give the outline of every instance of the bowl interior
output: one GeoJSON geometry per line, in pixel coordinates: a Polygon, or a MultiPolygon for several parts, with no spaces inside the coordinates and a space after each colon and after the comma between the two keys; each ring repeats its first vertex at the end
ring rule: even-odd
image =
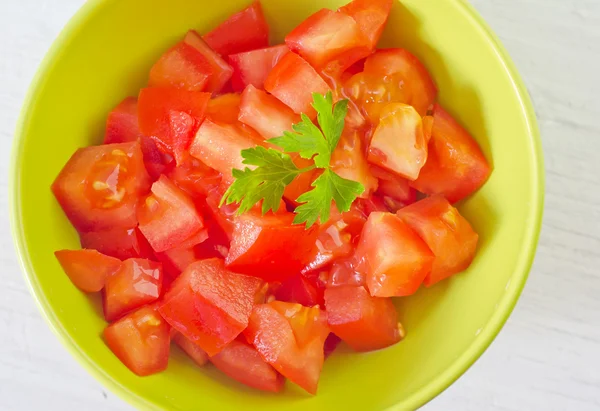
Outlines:
{"type": "MultiPolygon", "coordinates": [[[[485,187],[459,207],[480,234],[480,248],[471,269],[439,285],[397,302],[407,333],[406,340],[392,348],[367,354],[356,354],[342,347],[325,365],[317,397],[310,397],[289,383],[284,395],[268,395],[245,388],[223,377],[211,367],[197,368],[175,347],[167,372],[142,379],[133,375],[114,357],[99,336],[106,325],[101,315],[99,299],[79,292],[63,273],[52,253],[56,249],[80,247],[76,236],[50,192],[51,182],[76,148],[101,142],[107,113],[127,95],[135,95],[145,83],[152,63],[190,28],[205,31],[247,4],[249,0],[229,0],[215,3],[191,0],[90,0],[62,34],[48,56],[28,97],[18,133],[13,166],[13,232],[30,285],[46,316],[70,351],[104,384],[141,408],[179,410],[256,407],[266,410],[332,409],[343,404],[353,409],[416,408],[432,398],[452,382],[482,353],[504,323],[519,295],[532,260],[540,224],[543,186],[540,147],[533,111],[520,80],[504,51],[476,14],[462,0],[405,0],[395,3],[382,44],[405,47],[420,57],[431,71],[441,91],[440,100],[477,139],[495,170],[485,187]]],[[[279,42],[294,25],[321,7],[337,8],[344,0],[262,0],[272,31],[272,42],[279,42]]]]}

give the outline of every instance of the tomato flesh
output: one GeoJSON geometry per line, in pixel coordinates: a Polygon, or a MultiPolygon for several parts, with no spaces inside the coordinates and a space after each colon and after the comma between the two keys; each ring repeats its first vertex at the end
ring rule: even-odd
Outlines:
{"type": "Polygon", "coordinates": [[[156,252],[162,252],[180,246],[185,246],[184,242],[199,234],[204,227],[202,216],[198,212],[192,200],[179,188],[164,175],[152,185],[152,193],[141,203],[138,212],[139,229],[156,252]]]}
{"type": "Polygon", "coordinates": [[[361,197],[366,198],[377,189],[378,181],[372,174],[363,149],[362,137],[358,131],[352,131],[348,132],[344,132],[341,137],[336,148],[333,153],[331,159],[331,169],[344,178],[361,183],[365,189],[361,197]]]}
{"type": "Polygon", "coordinates": [[[139,376],[145,376],[157,373],[167,368],[170,348],[170,327],[160,316],[154,307],[147,306],[139,309],[107,327],[104,331],[103,335],[107,345],[120,360],[133,372],[139,376]]]}
{"type": "Polygon", "coordinates": [[[311,118],[316,118],[316,112],[312,105],[313,99],[312,94],[317,93],[325,95],[331,89],[310,64],[300,56],[294,53],[288,53],[280,59],[265,81],[265,90],[272,94],[289,107],[297,114],[304,113],[311,118]]]}
{"type": "Polygon", "coordinates": [[[462,200],[478,190],[488,178],[491,172],[491,168],[477,143],[469,133],[439,105],[435,105],[433,112],[432,136],[429,142],[429,157],[418,178],[411,186],[428,195],[441,194],[452,203],[462,200]]]}
{"type": "Polygon", "coordinates": [[[190,91],[204,91],[213,73],[213,68],[207,58],[193,46],[185,42],[180,42],[165,53],[152,68],[150,72],[149,83],[149,87],[169,87],[178,88],[190,91]]]}
{"type": "Polygon", "coordinates": [[[236,123],[240,112],[241,96],[235,93],[227,93],[211,99],[208,104],[206,115],[206,117],[218,123],[236,123]]]}
{"type": "Polygon", "coordinates": [[[271,71],[283,56],[291,50],[285,45],[278,45],[270,47],[249,51],[228,56],[229,63],[233,68],[233,75],[231,81],[233,90],[239,92],[243,91],[247,86],[251,85],[259,89],[263,89],[265,81],[271,71]]]}
{"type": "Polygon", "coordinates": [[[276,290],[274,294],[275,298],[280,301],[293,303],[297,303],[306,307],[311,307],[317,305],[323,304],[323,290],[319,288],[303,275],[298,275],[283,282],[276,290]]]}
{"type": "Polygon", "coordinates": [[[265,361],[273,366],[276,370],[311,394],[316,394],[319,379],[324,359],[324,343],[329,333],[325,314],[317,307],[308,308],[297,304],[276,301],[268,304],[257,305],[253,310],[250,318],[248,327],[244,333],[247,338],[254,346],[265,361]]]}
{"type": "Polygon", "coordinates": [[[171,326],[198,345],[212,357],[219,352],[232,341],[245,329],[257,295],[263,286],[263,282],[256,278],[234,273],[224,268],[223,260],[214,258],[193,263],[173,282],[171,290],[167,292],[159,309],[162,316],[168,321],[171,326]]]}
{"type": "Polygon", "coordinates": [[[84,250],[64,250],[56,251],[55,255],[63,269],[74,285],[83,291],[88,293],[101,291],[105,284],[106,278],[121,268],[121,262],[119,259],[102,254],[94,250],[84,250]]]}
{"type": "Polygon", "coordinates": [[[226,259],[226,265],[232,270],[261,278],[267,281],[282,281],[300,273],[306,264],[307,257],[315,242],[318,232],[314,227],[307,230],[305,225],[293,225],[294,214],[286,213],[276,215],[270,214],[263,216],[253,211],[236,218],[230,251],[226,259]]]}
{"type": "Polygon", "coordinates": [[[233,71],[232,67],[216,52],[206,43],[198,33],[191,29],[186,35],[184,39],[184,43],[192,47],[200,53],[207,61],[210,67],[210,75],[205,86],[205,90],[215,94],[221,91],[225,85],[231,78],[233,71]]]}
{"type": "Polygon", "coordinates": [[[111,144],[131,142],[135,141],[142,136],[139,126],[138,119],[138,112],[137,99],[134,97],[127,97],[109,114],[106,125],[104,144],[111,144]]]}
{"type": "Polygon", "coordinates": [[[371,166],[371,171],[374,176],[377,177],[379,182],[376,194],[380,196],[390,212],[395,212],[402,208],[415,202],[417,195],[416,190],[410,186],[410,182],[406,179],[379,167],[371,166]]]}
{"type": "Polygon", "coordinates": [[[392,213],[376,212],[370,215],[365,225],[356,253],[359,264],[358,269],[365,273],[367,285],[371,295],[379,297],[406,296],[415,293],[425,278],[431,271],[434,258],[433,254],[425,242],[405,223],[392,213]]]}
{"type": "Polygon", "coordinates": [[[342,286],[344,287],[328,288],[325,292],[325,302],[328,324],[333,333],[339,337],[356,351],[372,351],[388,347],[400,341],[401,337],[398,329],[397,312],[390,298],[373,297],[363,286],[342,286]]]}
{"type": "Polygon", "coordinates": [[[366,279],[364,273],[358,269],[359,261],[353,256],[344,258],[334,262],[329,272],[327,280],[327,287],[330,288],[344,286],[366,286],[366,279]]]}
{"type": "Polygon", "coordinates": [[[337,10],[340,12],[350,16],[356,21],[361,31],[368,39],[368,44],[371,50],[374,50],[380,38],[389,16],[393,4],[393,0],[354,0],[337,10]]]}
{"type": "Polygon", "coordinates": [[[64,167],[52,185],[52,191],[72,225],[80,232],[104,230],[118,227],[131,228],[136,226],[137,222],[135,217],[137,202],[140,196],[146,193],[149,187],[150,179],[145,169],[139,142],[86,147],[77,150],[64,167]]]}
{"type": "Polygon", "coordinates": [[[198,366],[204,366],[209,360],[208,354],[192,341],[188,339],[182,334],[176,331],[174,331],[172,339],[198,366]]]}
{"type": "Polygon", "coordinates": [[[234,340],[219,353],[210,359],[213,364],[220,370],[231,378],[236,380],[250,387],[264,391],[275,392],[280,392],[283,388],[285,381],[284,377],[275,370],[272,366],[265,362],[255,348],[241,341],[234,340]]]}
{"type": "Polygon", "coordinates": [[[229,55],[257,49],[267,47],[269,39],[269,28],[263,13],[261,5],[259,1],[255,1],[253,4],[241,11],[232,15],[225,21],[203,37],[207,44],[218,53],[222,55],[229,55]]]}
{"type": "Polygon", "coordinates": [[[103,254],[123,260],[131,258],[137,258],[152,259],[154,256],[153,250],[138,228],[117,228],[108,230],[80,233],[80,240],[82,248],[87,249],[94,249],[103,254]]]}

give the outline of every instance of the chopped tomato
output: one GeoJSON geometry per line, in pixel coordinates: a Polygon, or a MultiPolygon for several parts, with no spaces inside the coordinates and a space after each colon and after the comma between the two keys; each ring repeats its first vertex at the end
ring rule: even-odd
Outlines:
{"type": "Polygon", "coordinates": [[[207,44],[218,53],[222,55],[229,55],[257,49],[267,47],[269,39],[269,28],[263,13],[261,5],[259,1],[255,1],[253,4],[241,11],[232,15],[224,22],[203,37],[207,44]]]}
{"type": "Polygon", "coordinates": [[[243,159],[240,152],[245,149],[257,146],[260,141],[246,129],[236,124],[217,123],[207,118],[202,124],[190,148],[190,154],[199,159],[205,164],[221,173],[225,181],[229,182],[233,181],[232,169],[238,169],[242,170],[247,166],[242,163],[243,159]]]}
{"type": "Polygon", "coordinates": [[[138,142],[85,147],[77,150],[64,167],[52,185],[52,190],[63,210],[75,228],[81,232],[111,229],[119,227],[130,228],[135,227],[137,223],[135,215],[137,202],[140,196],[145,194],[149,188],[150,180],[144,166],[141,149],[138,142]]]}
{"type": "Polygon", "coordinates": [[[116,228],[107,230],[91,232],[80,233],[80,240],[82,248],[87,249],[94,249],[103,254],[123,260],[131,258],[139,258],[152,259],[154,256],[153,250],[138,228],[116,228]]]}
{"type": "Polygon", "coordinates": [[[88,293],[101,291],[105,284],[106,278],[118,270],[121,266],[121,261],[116,258],[104,255],[95,250],[66,250],[56,251],[55,255],[63,269],[74,285],[83,291],[88,293]]]}
{"type": "Polygon", "coordinates": [[[378,183],[376,178],[372,174],[363,149],[361,137],[359,131],[352,131],[348,132],[344,132],[341,137],[336,148],[333,153],[331,159],[331,169],[344,178],[361,183],[365,189],[361,197],[366,198],[377,189],[378,183]]]}
{"type": "Polygon", "coordinates": [[[121,317],[127,313],[142,306],[153,302],[157,300],[161,294],[163,278],[162,265],[152,261],[141,259],[130,259],[123,262],[119,270],[107,277],[104,292],[104,312],[106,320],[111,322],[121,317]]]}
{"type": "Polygon", "coordinates": [[[223,94],[210,100],[207,109],[206,117],[216,122],[227,123],[236,123],[240,112],[241,95],[233,93],[229,93],[227,94],[223,94]]]}
{"type": "Polygon", "coordinates": [[[192,200],[179,188],[164,175],[152,185],[152,192],[140,205],[138,213],[139,228],[155,251],[162,252],[180,246],[187,240],[199,234],[204,228],[203,219],[196,209],[192,200]]]}
{"type": "Polygon", "coordinates": [[[231,78],[233,71],[232,67],[216,52],[206,43],[198,33],[191,29],[185,36],[184,42],[195,49],[204,56],[210,67],[211,74],[207,81],[205,90],[213,93],[213,95],[221,91],[225,85],[231,78]]]}
{"type": "Polygon", "coordinates": [[[389,211],[395,212],[400,209],[415,202],[416,200],[416,190],[409,185],[409,181],[402,177],[376,166],[371,166],[371,171],[374,176],[378,178],[379,182],[378,188],[376,193],[381,197],[389,211]]]}
{"type": "Polygon", "coordinates": [[[220,187],[222,179],[221,174],[217,171],[207,166],[199,160],[192,157],[187,162],[178,166],[168,173],[169,179],[175,183],[180,188],[193,198],[204,198],[220,187]]]}
{"type": "Polygon", "coordinates": [[[316,393],[319,379],[324,359],[324,343],[329,333],[326,316],[318,307],[307,308],[297,304],[274,301],[268,304],[259,305],[254,308],[250,317],[249,324],[244,334],[257,350],[265,361],[272,365],[275,369],[293,382],[312,394],[316,393]]]}
{"type": "Polygon", "coordinates": [[[267,281],[282,281],[300,273],[306,264],[309,253],[315,242],[318,232],[315,227],[308,229],[303,225],[293,225],[294,216],[292,213],[270,214],[263,216],[255,212],[250,212],[236,218],[230,251],[226,259],[227,266],[233,270],[262,278],[267,281]]]}
{"type": "Polygon", "coordinates": [[[172,339],[198,366],[203,366],[207,363],[209,359],[208,354],[192,341],[187,338],[182,334],[176,331],[174,331],[172,339]]]}
{"type": "Polygon", "coordinates": [[[358,269],[366,274],[366,282],[371,295],[379,297],[406,296],[415,293],[425,278],[431,271],[434,257],[428,246],[412,229],[392,213],[375,212],[370,215],[364,228],[359,245],[356,251],[356,257],[360,263],[358,269]]]}
{"type": "Polygon", "coordinates": [[[276,392],[280,392],[283,388],[285,381],[284,377],[263,359],[255,348],[241,341],[234,340],[219,353],[210,359],[217,368],[230,377],[250,387],[265,391],[276,392]]]}
{"type": "Polygon", "coordinates": [[[342,340],[339,337],[332,333],[330,333],[325,342],[324,347],[324,357],[327,358],[335,351],[342,340]]]}
{"type": "Polygon", "coordinates": [[[134,97],[127,97],[109,114],[106,125],[104,144],[110,144],[130,142],[136,141],[142,134],[139,127],[138,118],[138,112],[137,99],[134,97]]]}
{"type": "Polygon", "coordinates": [[[333,333],[339,337],[356,351],[370,351],[385,348],[399,342],[401,338],[399,330],[396,310],[390,298],[372,297],[363,286],[344,286],[335,288],[328,288],[325,292],[325,304],[328,324],[333,333]]]}
{"type": "Polygon", "coordinates": [[[422,118],[413,107],[400,103],[394,103],[387,106],[382,110],[379,124],[373,134],[369,148],[368,160],[373,164],[380,166],[412,181],[417,178],[427,159],[428,150],[427,143],[423,129],[422,118]]]}
{"type": "Polygon", "coordinates": [[[469,133],[439,105],[435,105],[433,112],[433,120],[432,135],[429,145],[429,157],[417,180],[412,183],[413,187],[426,194],[441,194],[452,203],[459,201],[467,197],[480,188],[488,178],[491,172],[491,168],[477,143],[469,133]]]}
{"type": "Polygon", "coordinates": [[[285,39],[287,46],[293,51],[299,54],[314,67],[329,74],[339,74],[356,62],[369,55],[373,51],[369,41],[355,20],[347,14],[326,9],[322,9],[304,21],[287,35],[285,39]]]}
{"type": "Polygon", "coordinates": [[[184,154],[192,140],[200,124],[204,119],[210,93],[194,92],[169,88],[146,88],[141,90],[138,104],[140,129],[146,136],[152,136],[163,151],[174,154],[179,163],[184,158],[184,154]]]}
{"type": "Polygon", "coordinates": [[[265,90],[272,94],[292,109],[297,114],[304,113],[311,118],[315,118],[316,112],[312,105],[313,99],[312,94],[317,93],[325,95],[331,89],[310,64],[300,56],[294,53],[289,53],[282,57],[273,69],[265,81],[265,90]]]}
{"type": "Polygon", "coordinates": [[[161,175],[166,173],[174,167],[173,157],[169,154],[162,152],[158,147],[155,141],[149,137],[141,136],[139,140],[144,160],[144,164],[147,171],[153,182],[156,181],[161,175]]]}
{"type": "Polygon", "coordinates": [[[168,250],[161,253],[156,253],[156,257],[163,265],[164,273],[171,279],[175,279],[191,264],[198,260],[194,246],[190,247],[179,247],[168,250]]]}
{"type": "Polygon", "coordinates": [[[398,216],[415,231],[427,244],[435,256],[431,273],[426,277],[424,282],[426,286],[430,286],[440,281],[466,269],[474,258],[478,240],[478,236],[469,223],[446,199],[440,196],[434,196],[422,200],[399,211],[398,216]]]}
{"type": "Polygon", "coordinates": [[[228,55],[229,63],[233,68],[233,75],[231,81],[233,90],[239,92],[243,91],[247,86],[251,85],[259,89],[263,89],[265,80],[270,72],[273,68],[285,54],[289,53],[289,48],[284,44],[275,46],[259,49],[231,55],[228,55]]]}
{"type": "Polygon", "coordinates": [[[160,307],[160,312],[171,326],[198,345],[211,356],[215,355],[231,342],[245,329],[257,295],[263,286],[263,282],[256,278],[234,273],[225,268],[222,259],[216,259],[202,260],[192,264],[175,280],[170,291],[165,295],[164,300],[160,307]]]}
{"type": "Polygon", "coordinates": [[[323,290],[319,288],[303,275],[297,275],[283,282],[276,290],[274,294],[275,298],[280,301],[295,303],[308,307],[323,304],[323,290]]]}
{"type": "Polygon", "coordinates": [[[104,331],[103,335],[108,346],[113,352],[131,371],[140,376],[145,376],[157,373],[167,368],[170,348],[170,329],[168,325],[160,316],[152,306],[147,306],[139,309],[107,327],[104,331]]]}
{"type": "Polygon", "coordinates": [[[374,50],[380,38],[389,16],[393,4],[393,0],[354,0],[342,7],[338,11],[346,14],[352,17],[357,23],[362,33],[368,38],[370,50],[374,50]]]}
{"type": "Polygon", "coordinates": [[[353,203],[352,208],[358,210],[366,219],[372,212],[384,212],[389,211],[383,201],[383,199],[376,195],[372,195],[367,199],[357,198],[357,200],[353,203]]]}
{"type": "Polygon", "coordinates": [[[213,68],[210,61],[199,51],[191,45],[185,42],[180,42],[164,54],[152,68],[150,72],[149,87],[171,87],[178,88],[190,91],[202,91],[206,89],[207,84],[213,73],[213,68]]]}
{"type": "Polygon", "coordinates": [[[357,269],[359,263],[354,256],[351,256],[334,262],[331,268],[328,276],[327,285],[328,288],[351,285],[352,286],[366,286],[366,281],[364,273],[357,269]]]}

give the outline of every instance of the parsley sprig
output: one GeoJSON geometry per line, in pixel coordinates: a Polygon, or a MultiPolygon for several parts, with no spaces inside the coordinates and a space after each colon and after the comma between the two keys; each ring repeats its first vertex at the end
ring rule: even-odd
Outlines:
{"type": "Polygon", "coordinates": [[[263,214],[271,210],[278,211],[286,186],[302,173],[309,172],[317,168],[324,171],[312,184],[313,189],[301,195],[295,200],[300,204],[295,210],[296,216],[294,220],[295,225],[305,223],[308,228],[318,221],[324,222],[329,219],[332,200],[340,212],[348,211],[356,198],[364,192],[362,184],[341,177],[330,168],[331,157],[340,139],[344,127],[348,106],[348,100],[341,100],[334,105],[331,91],[325,96],[314,92],[312,105],[317,112],[318,127],[305,114],[301,114],[301,121],[292,127],[293,132],[284,132],[282,136],[266,140],[271,144],[281,148],[284,152],[259,146],[241,151],[243,163],[249,166],[242,170],[234,169],[232,172],[235,179],[223,196],[221,204],[239,203],[238,214],[245,213],[261,201],[263,214]],[[302,158],[312,160],[314,164],[299,170],[288,153],[296,153],[302,158]]]}

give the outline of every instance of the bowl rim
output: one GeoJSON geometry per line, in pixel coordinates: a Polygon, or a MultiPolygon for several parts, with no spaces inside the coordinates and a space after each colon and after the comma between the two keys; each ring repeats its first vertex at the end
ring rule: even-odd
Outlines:
{"type": "MultiPolygon", "coordinates": [[[[483,18],[467,0],[445,0],[455,3],[465,17],[474,24],[498,55],[517,95],[528,127],[529,140],[534,154],[532,160],[533,200],[530,207],[524,238],[524,245],[517,261],[516,269],[510,280],[514,286],[503,295],[495,311],[479,335],[455,361],[427,385],[414,392],[401,403],[390,406],[387,410],[416,409],[435,398],[466,372],[469,367],[485,352],[502,328],[512,312],[523,289],[533,263],[541,229],[543,214],[545,181],[542,144],[534,108],[526,87],[507,51],[483,18]]],[[[20,266],[31,294],[47,323],[63,345],[84,368],[104,386],[132,405],[142,409],[161,410],[158,406],[133,392],[118,382],[88,357],[84,351],[72,340],[65,328],[55,315],[36,278],[26,244],[20,207],[19,164],[24,152],[24,136],[30,121],[30,110],[36,95],[42,91],[45,85],[44,75],[59,57],[72,35],[77,31],[102,8],[118,0],[88,0],[67,23],[52,44],[38,68],[26,95],[17,124],[11,154],[9,185],[11,232],[20,266]]]]}

